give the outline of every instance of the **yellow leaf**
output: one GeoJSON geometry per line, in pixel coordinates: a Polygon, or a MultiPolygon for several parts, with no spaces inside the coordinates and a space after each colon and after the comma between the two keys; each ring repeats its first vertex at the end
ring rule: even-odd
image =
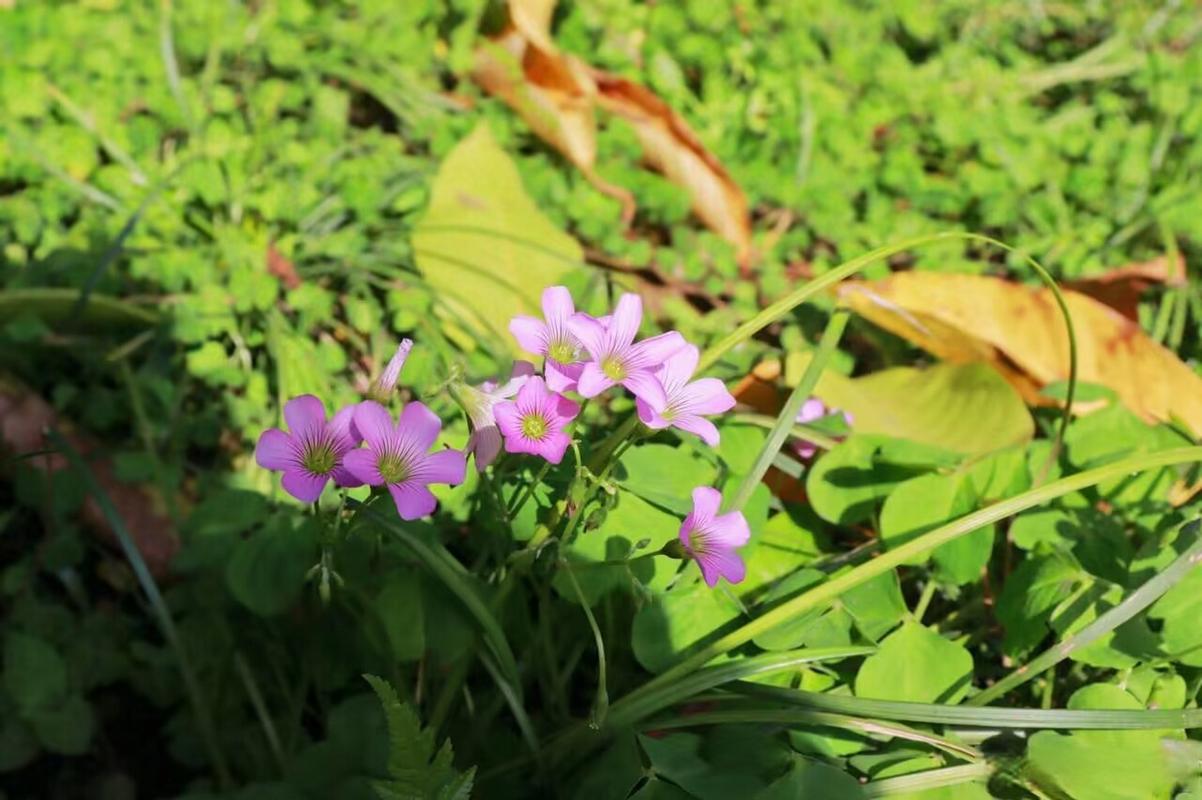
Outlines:
{"type": "MultiPolygon", "coordinates": [[[[1069,378],[1069,347],[1064,323],[1051,291],[991,277],[904,271],[875,282],[848,281],[837,289],[841,302],[869,320],[944,359],[957,363],[985,360],[1019,391],[1028,403],[1046,405],[1055,402],[1039,393],[1046,385],[1069,378]]],[[[1202,433],[1202,380],[1170,351],[1151,340],[1137,325],[1115,310],[1087,296],[1070,290],[1064,293],[1078,339],[1079,380],[1112,388],[1126,406],[1149,422],[1181,421],[1196,434],[1202,433]]]]}

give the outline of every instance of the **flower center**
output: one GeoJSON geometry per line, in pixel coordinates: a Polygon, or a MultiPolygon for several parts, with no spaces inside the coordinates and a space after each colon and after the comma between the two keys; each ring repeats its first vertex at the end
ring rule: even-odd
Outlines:
{"type": "Polygon", "coordinates": [[[533,440],[540,440],[548,433],[548,425],[546,419],[540,415],[534,414],[523,417],[521,424],[521,429],[523,437],[533,440]]]}
{"type": "Polygon", "coordinates": [[[609,356],[601,361],[601,368],[604,374],[613,381],[618,382],[624,380],[627,376],[627,370],[625,364],[618,358],[614,356],[609,356]]]}
{"type": "Polygon", "coordinates": [[[547,357],[554,361],[563,364],[570,364],[576,361],[577,354],[575,346],[571,342],[562,340],[551,343],[547,352],[547,357]]]}
{"type": "Polygon", "coordinates": [[[393,484],[404,482],[411,474],[410,466],[400,455],[393,453],[385,453],[379,457],[377,467],[385,483],[393,484]]]}
{"type": "Polygon", "coordinates": [[[328,443],[316,443],[306,448],[302,460],[303,467],[312,474],[321,475],[327,474],[336,466],[337,457],[328,443]]]}
{"type": "Polygon", "coordinates": [[[694,556],[705,554],[707,550],[708,543],[706,530],[701,528],[696,528],[689,533],[689,549],[694,556]]]}

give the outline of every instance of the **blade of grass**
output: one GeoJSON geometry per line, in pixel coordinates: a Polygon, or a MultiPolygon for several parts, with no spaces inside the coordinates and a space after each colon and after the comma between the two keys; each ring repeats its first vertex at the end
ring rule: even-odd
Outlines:
{"type": "Polygon", "coordinates": [[[850,312],[845,309],[838,309],[832,315],[822,335],[813,357],[809,362],[801,379],[787,400],[759,453],[751,469],[743,478],[727,509],[733,511],[741,511],[777,455],[792,430],[801,407],[811,394],[822,372],[830,358],[847,324],[850,312]]]}
{"type": "Polygon", "coordinates": [[[983,782],[989,778],[993,771],[991,765],[985,762],[963,765],[925,771],[919,773],[894,777],[870,782],[863,786],[863,793],[870,798],[903,795],[910,796],[914,793],[931,789],[983,782]]]}
{"type": "Polygon", "coordinates": [[[724,684],[759,675],[764,675],[796,668],[801,665],[871,655],[876,649],[867,645],[824,648],[811,648],[763,654],[707,667],[685,677],[654,694],[612,709],[609,717],[611,726],[619,728],[634,724],[648,716],[681,701],[724,684]]]}
{"type": "Polygon", "coordinates": [[[175,657],[205,746],[221,786],[231,786],[231,776],[221,749],[209,705],[205,700],[191,662],[179,636],[170,612],[149,569],[126,527],[123,519],[79,452],[57,430],[49,430],[47,435],[53,445],[67,459],[99,506],[103,515],[115,534],[149,604],[163,636],[175,657]]]}
{"type": "Polygon", "coordinates": [[[1152,730],[1189,729],[1202,727],[1202,709],[1077,710],[980,707],[895,701],[828,694],[746,682],[734,682],[729,688],[740,693],[770,701],[773,707],[788,705],[875,719],[982,728],[1084,730],[1152,730]]]}
{"type": "MultiPolygon", "coordinates": [[[[1196,542],[1158,574],[1084,628],[1064,639],[1027,664],[1020,666],[1004,678],[968,700],[966,706],[984,706],[1044,672],[1126,622],[1148,607],[1186,576],[1202,561],[1202,538],[1196,542]]],[[[1180,535],[1196,536],[1201,523],[1194,521],[1184,526],[1180,535]]]]}
{"type": "Polygon", "coordinates": [[[590,717],[590,726],[599,729],[604,724],[609,705],[607,688],[605,647],[603,637],[592,610],[568,561],[561,559],[559,565],[568,577],[583,610],[592,633],[597,654],[598,683],[590,717]]]}
{"type": "Polygon", "coordinates": [[[911,741],[931,746],[960,758],[975,761],[984,757],[976,748],[900,724],[820,711],[791,708],[725,709],[651,720],[640,727],[645,730],[661,730],[723,724],[777,724],[787,726],[820,726],[852,731],[863,734],[911,741]]]}

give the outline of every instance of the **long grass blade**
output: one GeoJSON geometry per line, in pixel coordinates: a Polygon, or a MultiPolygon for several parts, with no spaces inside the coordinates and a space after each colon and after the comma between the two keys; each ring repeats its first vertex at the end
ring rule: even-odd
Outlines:
{"type": "Polygon", "coordinates": [[[1076,710],[978,707],[893,701],[813,692],[746,682],[737,682],[730,685],[731,690],[769,701],[777,708],[782,704],[863,717],[898,721],[985,728],[1084,730],[1158,730],[1202,728],[1202,709],[1076,710]]]}

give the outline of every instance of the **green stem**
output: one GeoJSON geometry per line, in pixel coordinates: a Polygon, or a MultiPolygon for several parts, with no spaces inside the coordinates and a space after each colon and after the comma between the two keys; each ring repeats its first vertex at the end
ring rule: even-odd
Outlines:
{"type": "Polygon", "coordinates": [[[768,469],[793,428],[802,405],[810,397],[848,322],[849,312],[839,308],[831,317],[821,338],[817,348],[802,377],[786,402],[749,472],[745,475],[728,507],[729,511],[741,511],[768,469]]]}
{"type": "MultiPolygon", "coordinates": [[[[801,440],[824,450],[830,450],[838,444],[838,440],[816,430],[808,425],[794,424],[787,434],[791,437],[801,440]]],[[[776,419],[768,415],[751,413],[735,413],[730,416],[730,423],[743,423],[769,429],[774,427],[776,419]]]]}
{"type": "MultiPolygon", "coordinates": [[[[1199,539],[1167,567],[1089,625],[1058,643],[1027,664],[1019,667],[1004,678],[968,700],[966,706],[983,706],[1032,679],[1123,624],[1148,607],[1189,574],[1202,560],[1202,539],[1199,539]]],[[[1200,522],[1194,521],[1184,526],[1180,535],[1196,535],[1200,522]]]]}

